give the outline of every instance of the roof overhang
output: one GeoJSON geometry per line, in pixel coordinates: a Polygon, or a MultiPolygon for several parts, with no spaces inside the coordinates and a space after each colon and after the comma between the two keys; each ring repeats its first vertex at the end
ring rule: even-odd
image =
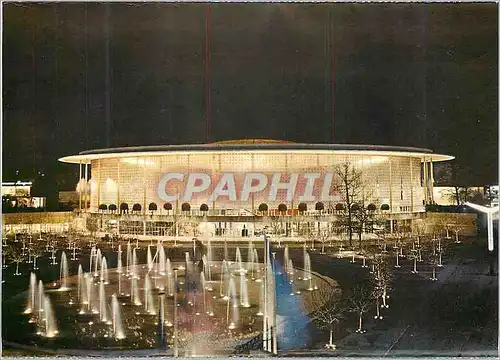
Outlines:
{"type": "Polygon", "coordinates": [[[77,155],[63,157],[58,160],[62,162],[77,164],[88,164],[97,159],[123,158],[154,157],[168,155],[186,155],[232,153],[250,153],[254,154],[275,153],[304,153],[349,155],[411,157],[418,158],[422,161],[426,160],[434,162],[445,161],[454,159],[454,157],[449,155],[437,154],[428,149],[409,147],[387,146],[375,145],[319,144],[297,144],[293,143],[271,144],[217,144],[210,144],[180,145],[157,146],[125,147],[84,151],[77,155]]]}

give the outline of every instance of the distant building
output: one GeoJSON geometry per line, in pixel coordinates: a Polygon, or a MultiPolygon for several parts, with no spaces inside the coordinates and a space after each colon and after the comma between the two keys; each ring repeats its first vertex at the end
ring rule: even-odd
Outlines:
{"type": "Polygon", "coordinates": [[[84,151],[77,155],[64,157],[60,161],[79,165],[80,179],[77,186],[80,208],[90,214],[94,220],[98,231],[109,231],[127,235],[159,236],[178,235],[180,227],[186,228],[189,219],[207,220],[214,236],[249,236],[263,232],[272,220],[280,216],[286,234],[297,233],[306,225],[315,222],[326,224],[334,220],[344,207],[342,195],[338,189],[341,181],[333,170],[337,164],[349,163],[362,173],[363,181],[367,189],[367,201],[373,212],[384,216],[393,228],[396,222],[403,224],[409,223],[425,212],[425,205],[433,203],[433,163],[453,159],[453,156],[437,154],[428,149],[388,146],[324,144],[304,144],[270,140],[248,139],[209,144],[118,148],[84,151]]]}
{"type": "Polygon", "coordinates": [[[46,197],[40,197],[32,196],[33,181],[24,181],[18,180],[16,181],[2,181],[2,207],[3,211],[30,209],[46,208],[46,197]]]}

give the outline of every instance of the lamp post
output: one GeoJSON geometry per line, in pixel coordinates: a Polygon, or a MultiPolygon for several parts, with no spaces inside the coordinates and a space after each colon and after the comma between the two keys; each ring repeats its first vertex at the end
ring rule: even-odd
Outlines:
{"type": "Polygon", "coordinates": [[[276,355],[277,353],[277,346],[275,308],[275,293],[274,289],[269,289],[270,285],[274,286],[274,282],[273,275],[274,273],[270,263],[271,260],[270,243],[268,236],[264,234],[264,263],[265,267],[264,280],[264,313],[263,344],[264,350],[272,353],[276,355]],[[272,271],[269,273],[269,268],[272,271]]]}
{"type": "Polygon", "coordinates": [[[178,357],[178,319],[177,321],[178,315],[178,311],[177,306],[178,308],[177,299],[177,288],[178,269],[174,267],[174,322],[174,352],[174,357],[178,357]]]}
{"type": "Polygon", "coordinates": [[[464,204],[482,213],[486,213],[487,217],[487,231],[488,249],[490,256],[490,269],[489,271],[490,275],[494,275],[493,262],[493,258],[492,254],[494,249],[493,224],[493,214],[498,213],[499,211],[499,206],[487,207],[468,202],[464,204]]]}

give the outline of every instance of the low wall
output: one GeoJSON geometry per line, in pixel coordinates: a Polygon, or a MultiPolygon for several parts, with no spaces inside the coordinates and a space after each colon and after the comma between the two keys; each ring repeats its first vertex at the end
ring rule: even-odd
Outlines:
{"type": "Polygon", "coordinates": [[[477,214],[473,213],[447,213],[427,212],[425,219],[427,224],[427,230],[429,233],[432,232],[432,226],[436,223],[446,224],[450,224],[460,229],[459,235],[470,236],[477,236],[477,214]]]}
{"type": "Polygon", "coordinates": [[[36,212],[34,213],[12,213],[2,214],[2,227],[3,231],[7,232],[11,231],[20,232],[61,232],[69,230],[73,225],[76,215],[72,212],[36,212]]]}

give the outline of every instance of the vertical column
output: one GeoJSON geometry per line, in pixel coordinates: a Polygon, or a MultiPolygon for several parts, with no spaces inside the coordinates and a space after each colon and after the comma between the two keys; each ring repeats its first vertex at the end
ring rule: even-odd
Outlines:
{"type": "Polygon", "coordinates": [[[119,158],[115,159],[117,160],[117,205],[118,211],[120,214],[120,160],[119,158]]]}
{"type": "Polygon", "coordinates": [[[143,163],[143,215],[146,215],[147,211],[147,207],[146,209],[147,204],[146,201],[147,201],[146,197],[147,197],[146,176],[146,164],[147,160],[148,159],[144,158],[143,163]]]}
{"type": "Polygon", "coordinates": [[[80,160],[79,163],[79,175],[77,189],[78,187],[79,199],[79,210],[83,209],[82,208],[82,186],[81,182],[82,176],[82,165],[80,160]]]}
{"type": "Polygon", "coordinates": [[[100,182],[101,176],[101,171],[102,167],[101,160],[96,160],[98,165],[97,168],[97,205],[96,203],[97,209],[99,209],[100,203],[100,192],[101,180],[100,182]]]}
{"type": "Polygon", "coordinates": [[[88,185],[88,165],[86,162],[84,165],[84,185],[83,200],[84,212],[87,212],[87,203],[88,185]]]}
{"type": "Polygon", "coordinates": [[[392,198],[393,198],[392,176],[392,158],[393,157],[389,156],[389,198],[390,214],[394,213],[393,204],[392,198]]]}
{"type": "Polygon", "coordinates": [[[427,181],[427,172],[426,159],[424,156],[423,161],[423,175],[424,181],[423,179],[424,195],[424,202],[426,206],[428,204],[428,200],[427,181]]]}
{"type": "MultiPolygon", "coordinates": [[[[255,214],[254,194],[252,191],[251,196],[251,204],[252,214],[255,214]]],[[[252,152],[251,157],[251,171],[254,172],[254,156],[255,156],[252,152]]]]}
{"type": "Polygon", "coordinates": [[[410,208],[412,213],[414,212],[414,208],[413,189],[413,185],[414,187],[413,178],[413,171],[412,166],[413,162],[413,158],[410,158],[410,208]]]}
{"type": "Polygon", "coordinates": [[[84,192],[85,198],[84,204],[85,208],[85,212],[89,211],[88,210],[88,205],[90,205],[90,191],[89,172],[89,164],[86,163],[85,166],[85,194],[84,192]]]}
{"type": "Polygon", "coordinates": [[[269,351],[268,336],[268,288],[267,284],[268,278],[268,265],[267,267],[268,259],[268,250],[267,243],[268,245],[268,240],[266,235],[264,235],[264,285],[263,283],[264,289],[264,303],[263,326],[263,351],[269,351]]]}
{"type": "Polygon", "coordinates": [[[174,325],[174,357],[178,357],[178,332],[177,330],[178,326],[177,321],[178,323],[177,315],[178,311],[177,307],[177,286],[178,288],[177,280],[178,274],[177,276],[178,268],[174,269],[174,325]]]}
{"type": "Polygon", "coordinates": [[[430,178],[429,184],[430,200],[433,205],[434,203],[434,195],[433,190],[434,184],[433,169],[433,165],[432,158],[429,159],[430,178]]]}

